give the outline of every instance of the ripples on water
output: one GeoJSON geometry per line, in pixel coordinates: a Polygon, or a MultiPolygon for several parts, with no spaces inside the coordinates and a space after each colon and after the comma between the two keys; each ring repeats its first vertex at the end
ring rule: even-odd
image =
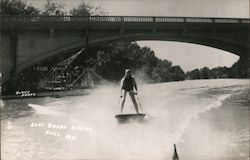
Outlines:
{"type": "MultiPolygon", "coordinates": [[[[120,111],[119,104],[119,89],[116,87],[108,87],[95,90],[90,95],[58,98],[40,98],[3,101],[1,109],[1,153],[2,159],[97,159],[163,159],[170,160],[173,153],[173,144],[176,142],[180,160],[193,160],[245,160],[249,159],[249,110],[250,106],[249,99],[249,80],[224,80],[203,80],[165,83],[139,86],[140,99],[144,110],[147,116],[143,123],[134,123],[118,124],[114,117],[120,111]]],[[[134,111],[131,101],[127,100],[125,108],[125,112],[130,113],[134,111]]]]}

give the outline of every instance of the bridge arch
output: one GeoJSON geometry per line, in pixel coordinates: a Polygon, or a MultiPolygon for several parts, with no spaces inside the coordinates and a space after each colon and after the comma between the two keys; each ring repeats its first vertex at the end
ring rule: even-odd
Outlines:
{"type": "Polygon", "coordinates": [[[111,42],[120,41],[135,41],[154,40],[165,41],[182,42],[195,44],[212,47],[218,49],[222,50],[227,51],[236,55],[241,56],[241,53],[247,53],[248,49],[240,44],[235,44],[234,42],[223,40],[217,39],[205,38],[201,36],[193,35],[187,35],[189,36],[183,35],[184,36],[176,35],[169,35],[165,33],[156,34],[148,33],[139,33],[141,34],[134,33],[136,34],[125,35],[121,37],[122,36],[114,36],[105,38],[101,38],[96,40],[91,41],[87,44],[86,45],[86,41],[82,41],[69,44],[61,47],[56,50],[51,50],[50,52],[44,53],[41,55],[36,56],[22,64],[17,66],[17,73],[19,73],[28,67],[38,63],[48,58],[72,52],[76,52],[83,48],[92,46],[96,46],[106,44],[111,42]]]}

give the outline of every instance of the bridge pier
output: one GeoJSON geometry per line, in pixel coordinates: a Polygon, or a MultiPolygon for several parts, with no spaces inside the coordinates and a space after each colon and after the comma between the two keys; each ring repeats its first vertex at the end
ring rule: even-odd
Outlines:
{"type": "Polygon", "coordinates": [[[17,57],[17,53],[18,39],[16,31],[11,31],[10,34],[10,60],[12,60],[12,67],[10,71],[10,74],[11,78],[15,78],[16,77],[17,57]]]}
{"type": "Polygon", "coordinates": [[[247,74],[247,78],[250,78],[250,50],[247,56],[247,63],[246,61],[247,65],[245,66],[247,66],[246,70],[247,74]]]}
{"type": "Polygon", "coordinates": [[[0,41],[0,63],[0,71],[2,75],[2,82],[4,82],[9,79],[14,78],[15,78],[17,70],[17,66],[18,50],[18,39],[17,31],[13,30],[9,30],[11,31],[3,32],[1,30],[0,36],[1,34],[0,41]]]}
{"type": "Polygon", "coordinates": [[[242,56],[240,58],[239,64],[240,76],[243,78],[250,78],[250,52],[247,54],[242,54],[242,56]]]}

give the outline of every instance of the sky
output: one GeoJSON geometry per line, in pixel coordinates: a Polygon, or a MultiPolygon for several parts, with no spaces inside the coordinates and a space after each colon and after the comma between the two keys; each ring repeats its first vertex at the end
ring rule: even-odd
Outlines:
{"type": "MultiPolygon", "coordinates": [[[[250,9],[250,0],[82,0],[86,3],[93,6],[99,6],[110,15],[127,16],[173,16],[188,17],[186,16],[195,17],[221,17],[244,18],[249,18],[250,14],[249,7],[250,9]]],[[[174,65],[180,65],[184,71],[189,71],[196,68],[201,68],[205,66],[212,68],[219,66],[225,66],[230,67],[233,63],[237,61],[239,57],[228,52],[209,47],[193,44],[175,42],[161,41],[141,41],[137,43],[141,46],[148,46],[154,51],[156,56],[160,58],[172,61],[174,65]]],[[[65,9],[68,10],[78,5],[82,1],[80,0],[52,0],[55,2],[65,4],[65,9]]],[[[47,0],[24,0],[29,4],[41,8],[46,1],[47,0]]]]}

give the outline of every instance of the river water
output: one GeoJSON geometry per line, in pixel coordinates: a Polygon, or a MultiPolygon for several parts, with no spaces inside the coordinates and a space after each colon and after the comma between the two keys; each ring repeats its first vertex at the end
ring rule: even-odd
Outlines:
{"type": "MultiPolygon", "coordinates": [[[[96,89],[90,94],[82,96],[70,96],[59,98],[52,98],[48,97],[28,99],[8,100],[1,101],[1,158],[5,160],[24,160],[39,159],[44,160],[73,159],[162,159],[171,160],[173,153],[173,144],[176,144],[178,153],[180,160],[249,160],[250,122],[250,117],[249,80],[223,79],[217,80],[199,80],[165,83],[146,85],[139,85],[139,99],[146,116],[143,122],[135,122],[119,124],[114,117],[120,111],[119,104],[119,88],[110,86],[96,89]]],[[[125,113],[135,112],[130,100],[125,103],[125,113]]]]}

